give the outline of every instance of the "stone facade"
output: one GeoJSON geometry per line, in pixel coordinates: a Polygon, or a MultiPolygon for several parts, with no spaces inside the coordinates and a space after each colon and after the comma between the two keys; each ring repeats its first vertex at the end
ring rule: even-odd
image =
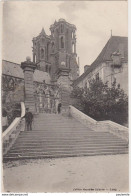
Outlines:
{"type": "Polygon", "coordinates": [[[5,106],[8,101],[9,97],[12,104],[13,101],[17,102],[24,101],[26,106],[29,107],[32,112],[50,112],[56,113],[58,104],[61,103],[64,110],[69,104],[71,88],[72,82],[78,78],[79,74],[79,67],[77,62],[76,45],[76,29],[75,25],[70,24],[63,19],[61,19],[57,22],[55,21],[53,25],[50,26],[51,35],[46,35],[44,28],[38,36],[33,38],[33,62],[24,61],[21,65],[6,61],[3,60],[3,81],[6,80],[6,83],[1,83],[3,84],[2,89],[3,97],[6,97],[5,106]],[[15,80],[16,81],[18,89],[21,89],[21,93],[17,90],[14,91],[15,86],[11,91],[11,86],[15,84],[15,80]],[[35,66],[35,70],[28,65],[29,62],[33,66],[35,66]],[[22,80],[22,85],[19,84],[19,80],[22,80]],[[19,97],[21,94],[21,100],[19,97]],[[10,96],[5,96],[8,94],[10,96]],[[7,88],[4,86],[7,85],[7,88]],[[16,98],[14,101],[14,97],[16,98]]]}
{"type": "Polygon", "coordinates": [[[89,80],[95,77],[101,78],[104,82],[108,81],[110,86],[115,79],[127,93],[128,91],[128,69],[127,38],[120,37],[116,36],[112,36],[109,40],[96,60],[92,64],[91,66],[85,66],[85,73],[79,77],[79,67],[77,62],[76,45],[76,28],[74,25],[70,24],[63,19],[61,19],[57,22],[55,21],[53,25],[50,26],[51,35],[46,35],[46,34],[43,28],[41,32],[37,37],[33,38],[33,62],[31,63],[36,68],[29,71],[29,66],[22,67],[18,64],[3,60],[2,64],[2,79],[3,77],[2,86],[2,104],[13,103],[20,103],[21,101],[25,101],[27,107],[32,103],[33,110],[37,113],[41,112],[45,112],[56,113],[58,104],[61,103],[62,105],[62,110],[66,112],[66,109],[72,101],[70,97],[70,93],[72,89],[72,85],[76,85],[83,88],[89,85],[89,80]]]}
{"type": "Polygon", "coordinates": [[[63,67],[63,63],[65,64],[66,68],[70,69],[70,78],[73,80],[77,79],[79,75],[79,67],[76,60],[77,55],[76,52],[76,29],[75,25],[70,24],[63,19],[59,19],[58,23],[55,21],[53,25],[50,26],[51,35],[47,36],[43,28],[41,32],[37,37],[33,37],[33,62],[37,64],[39,70],[41,70],[50,74],[52,82],[57,80],[58,78],[58,69],[63,67]]]}

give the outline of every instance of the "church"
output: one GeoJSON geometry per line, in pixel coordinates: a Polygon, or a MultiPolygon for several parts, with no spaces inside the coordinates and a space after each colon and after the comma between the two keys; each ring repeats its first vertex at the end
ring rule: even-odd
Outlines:
{"type": "Polygon", "coordinates": [[[3,106],[12,103],[20,103],[21,101],[28,102],[25,107],[30,107],[31,101],[33,105],[29,108],[34,112],[50,112],[57,113],[57,108],[59,103],[62,104],[62,110],[66,109],[66,106],[69,105],[70,99],[69,95],[72,89],[72,85],[73,81],[79,77],[79,66],[77,62],[76,43],[76,26],[67,22],[63,19],[59,19],[58,23],[55,21],[53,25],[50,26],[51,35],[46,35],[44,28],[38,36],[33,38],[33,61],[32,63],[28,57],[27,60],[35,65],[35,70],[32,77],[29,73],[25,75],[25,71],[22,70],[22,64],[20,65],[9,61],[3,60],[2,67],[2,80],[3,78],[2,87],[2,98],[3,106]],[[29,96],[26,95],[26,84],[25,78],[29,78],[33,77],[33,86],[29,86],[30,92],[27,92],[29,96]],[[33,93],[32,97],[31,97],[30,93],[33,93]]]}
{"type": "Polygon", "coordinates": [[[13,107],[11,105],[22,102],[25,102],[25,105],[31,109],[33,113],[45,112],[52,113],[57,113],[58,104],[62,104],[62,111],[66,113],[66,109],[72,102],[70,96],[73,86],[78,86],[83,88],[88,85],[89,81],[92,77],[101,77],[104,82],[108,80],[111,84],[116,78],[126,93],[128,90],[128,48],[127,50],[128,40],[124,37],[112,36],[107,43],[100,54],[94,62],[89,66],[85,66],[85,72],[79,77],[79,65],[77,57],[76,46],[76,26],[67,22],[63,19],[58,19],[60,20],[54,22],[50,27],[50,35],[47,35],[43,27],[39,35],[33,38],[33,63],[28,56],[26,61],[19,64],[5,60],[2,61],[2,105],[7,111],[7,106],[13,107]],[[25,69],[25,64],[29,69],[29,65],[33,65],[32,71],[25,69]]]}
{"type": "MultiPolygon", "coordinates": [[[[2,124],[3,132],[2,136],[3,142],[3,149],[4,161],[26,159],[74,157],[83,156],[105,155],[126,154],[128,153],[128,128],[120,125],[110,120],[98,121],[85,114],[73,106],[78,100],[71,95],[74,85],[83,88],[88,85],[89,80],[94,77],[101,77],[103,81],[110,79],[109,83],[115,79],[121,78],[119,81],[127,87],[127,54],[127,38],[111,37],[110,39],[98,57],[91,66],[85,66],[85,72],[79,77],[79,60],[77,59],[76,46],[76,27],[62,19],[57,22],[56,20],[50,27],[51,35],[46,35],[44,28],[38,36],[33,38],[33,61],[27,56],[25,60],[19,64],[5,60],[2,63],[2,115],[3,119],[2,124]],[[34,117],[32,128],[28,129],[24,120],[25,112],[27,108],[30,110],[34,117]],[[125,81],[121,79],[125,77],[125,81]]],[[[91,110],[93,108],[91,104],[91,110]]]]}

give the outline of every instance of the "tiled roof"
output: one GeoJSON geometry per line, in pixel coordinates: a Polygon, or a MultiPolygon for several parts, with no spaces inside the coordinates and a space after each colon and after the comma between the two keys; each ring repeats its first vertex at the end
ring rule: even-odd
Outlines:
{"type": "MultiPolygon", "coordinates": [[[[20,78],[24,79],[24,74],[20,64],[18,64],[4,60],[2,62],[2,74],[10,75],[11,76],[20,78]]],[[[37,70],[35,70],[34,75],[34,81],[39,82],[43,82],[44,79],[46,83],[49,84],[50,84],[50,79],[51,81],[49,74],[46,72],[41,71],[37,70]]]]}
{"type": "Polygon", "coordinates": [[[82,74],[79,78],[74,81],[74,85],[76,85],[81,81],[93,70],[101,63],[103,62],[112,60],[111,58],[111,54],[117,51],[119,51],[122,56],[124,57],[124,61],[127,62],[128,60],[128,39],[127,37],[113,36],[108,40],[108,41],[105,46],[102,50],[101,52],[96,59],[87,70],[87,71],[82,74]]]}

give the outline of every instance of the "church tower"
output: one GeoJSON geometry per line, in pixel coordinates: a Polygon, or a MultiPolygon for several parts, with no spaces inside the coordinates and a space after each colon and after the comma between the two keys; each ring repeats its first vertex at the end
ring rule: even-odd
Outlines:
{"type": "Polygon", "coordinates": [[[54,75],[56,79],[59,75],[59,71],[64,68],[68,70],[69,74],[71,80],[74,80],[78,78],[79,74],[79,68],[76,59],[77,56],[76,51],[76,35],[75,33],[76,29],[75,25],[70,24],[68,23],[63,19],[59,19],[59,21],[57,22],[55,21],[53,25],[52,24],[50,28],[51,34],[51,62],[52,66],[51,71],[53,77],[54,75]]]}
{"type": "Polygon", "coordinates": [[[51,83],[54,85],[58,85],[59,87],[59,102],[61,103],[63,112],[66,112],[70,103],[70,94],[72,89],[72,85],[73,80],[76,80],[79,76],[79,68],[78,64],[76,60],[77,56],[76,49],[76,26],[67,22],[63,19],[59,19],[57,23],[56,20],[53,25],[50,26],[51,35],[50,36],[46,35],[46,34],[43,28],[41,32],[37,37],[33,38],[33,62],[38,65],[37,66],[37,70],[38,69],[49,74],[51,79],[51,83]]]}
{"type": "Polygon", "coordinates": [[[79,76],[79,68],[78,64],[76,60],[77,55],[76,52],[76,29],[75,25],[71,24],[70,24],[63,19],[59,19],[57,23],[56,20],[53,25],[50,26],[51,35],[50,36],[46,35],[45,31],[43,28],[40,34],[36,37],[33,38],[33,63],[37,63],[37,69],[49,73],[51,77],[52,82],[57,82],[58,76],[59,78],[60,70],[63,69],[63,68],[67,70],[71,81],[77,79],[79,76]]]}
{"type": "Polygon", "coordinates": [[[36,63],[39,70],[50,73],[51,71],[50,54],[50,37],[47,35],[46,34],[44,29],[42,29],[41,33],[31,41],[33,41],[33,63],[36,63]]]}

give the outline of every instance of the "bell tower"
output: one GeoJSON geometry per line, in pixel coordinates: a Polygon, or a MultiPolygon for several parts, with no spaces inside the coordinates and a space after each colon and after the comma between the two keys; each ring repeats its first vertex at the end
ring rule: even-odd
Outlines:
{"type": "Polygon", "coordinates": [[[34,37],[32,41],[33,41],[33,63],[36,63],[39,70],[50,73],[51,71],[50,54],[50,37],[47,35],[46,34],[44,28],[43,28],[40,34],[36,37],[34,37]]]}
{"type": "Polygon", "coordinates": [[[53,25],[51,25],[50,29],[51,33],[51,37],[52,53],[51,57],[52,61],[54,64],[52,67],[52,72],[56,77],[56,79],[59,75],[59,72],[63,67],[67,69],[69,73],[71,80],[76,80],[79,75],[79,67],[76,60],[77,55],[76,52],[76,36],[75,31],[76,33],[76,29],[75,25],[70,24],[63,19],[59,19],[59,21],[57,22],[55,21],[53,25]]]}

